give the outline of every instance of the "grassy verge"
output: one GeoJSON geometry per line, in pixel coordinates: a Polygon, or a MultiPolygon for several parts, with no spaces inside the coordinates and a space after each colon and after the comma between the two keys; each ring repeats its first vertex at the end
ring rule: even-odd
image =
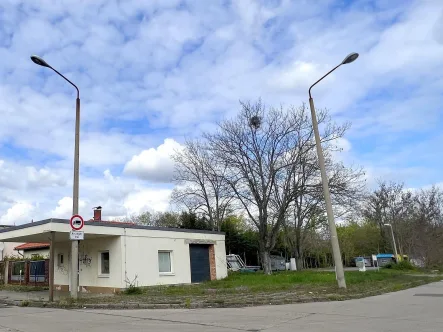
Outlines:
{"type": "MultiPolygon", "coordinates": [[[[407,271],[392,269],[383,269],[379,271],[368,271],[364,273],[356,271],[346,272],[347,290],[338,289],[334,272],[304,271],[299,272],[285,271],[268,276],[261,273],[233,273],[223,280],[207,282],[201,284],[161,286],[147,287],[132,289],[130,294],[123,293],[113,296],[93,297],[83,293],[77,301],[68,298],[62,298],[59,302],[51,303],[39,301],[23,301],[18,305],[50,307],[77,308],[186,308],[219,307],[240,307],[257,305],[342,300],[359,298],[397,291],[441,280],[443,275],[428,274],[416,270],[412,271],[407,271]]],[[[0,290],[5,289],[16,291],[30,291],[43,289],[23,286],[0,286],[0,290]]]]}
{"type": "Polygon", "coordinates": [[[342,300],[370,296],[404,289],[443,279],[443,276],[428,276],[424,274],[416,273],[412,275],[405,271],[387,270],[356,272],[346,272],[346,277],[348,288],[344,290],[338,289],[336,285],[335,274],[331,272],[317,272],[311,271],[293,272],[285,271],[268,276],[260,273],[234,273],[224,280],[213,281],[195,285],[160,286],[141,288],[137,294],[121,294],[111,297],[90,298],[86,297],[79,299],[78,305],[98,304],[106,306],[119,305],[123,307],[127,306],[154,307],[183,307],[187,308],[196,307],[217,307],[240,306],[320,301],[342,300]]]}
{"type": "Polygon", "coordinates": [[[0,291],[2,290],[18,292],[23,292],[40,291],[47,290],[50,288],[47,286],[32,286],[18,285],[14,285],[6,284],[8,285],[1,284],[0,287],[0,291]]]}

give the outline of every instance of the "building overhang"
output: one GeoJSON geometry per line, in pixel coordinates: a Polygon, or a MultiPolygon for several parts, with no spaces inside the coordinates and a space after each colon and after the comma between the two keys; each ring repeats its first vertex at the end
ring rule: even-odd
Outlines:
{"type": "MultiPolygon", "coordinates": [[[[198,238],[198,240],[214,243],[214,240],[224,240],[224,233],[211,231],[155,227],[145,226],[128,223],[97,221],[85,221],[85,226],[80,230],[84,231],[84,239],[86,240],[114,236],[125,236],[127,231],[133,234],[140,234],[140,232],[149,231],[149,236],[158,238],[165,237],[168,232],[181,233],[183,238],[198,238]]],[[[54,232],[54,238],[55,242],[63,242],[70,241],[69,236],[71,229],[69,220],[65,219],[46,219],[39,221],[2,229],[0,229],[0,242],[39,242],[41,243],[50,242],[51,232],[54,232]]]]}

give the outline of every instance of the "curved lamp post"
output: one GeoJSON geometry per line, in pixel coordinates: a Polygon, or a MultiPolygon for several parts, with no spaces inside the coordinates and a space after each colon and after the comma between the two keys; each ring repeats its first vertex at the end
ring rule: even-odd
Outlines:
{"type": "Polygon", "coordinates": [[[309,89],[309,99],[312,121],[316,144],[317,153],[319,161],[324,195],[326,207],[332,247],[334,262],[335,263],[336,277],[339,288],[346,288],[346,284],[341,255],[334,218],[328,182],[328,179],[325,168],[325,162],[319,133],[318,124],[315,111],[314,102],[311,93],[311,89],[318,83],[342,65],[350,63],[354,61],[359,57],[358,53],[351,53],[338,65],[314,83],[309,89]]]}
{"type": "MultiPolygon", "coordinates": [[[[73,206],[72,215],[78,214],[79,196],[79,147],[80,125],[80,103],[79,90],[77,86],[67,78],[51,66],[43,59],[33,54],[30,58],[35,64],[52,69],[56,73],[63,78],[73,86],[77,90],[76,107],[75,136],[74,168],[73,191],[73,206]]],[[[78,241],[72,241],[71,245],[71,267],[71,297],[75,299],[78,297],[78,259],[74,259],[74,257],[78,257],[78,241]]]]}

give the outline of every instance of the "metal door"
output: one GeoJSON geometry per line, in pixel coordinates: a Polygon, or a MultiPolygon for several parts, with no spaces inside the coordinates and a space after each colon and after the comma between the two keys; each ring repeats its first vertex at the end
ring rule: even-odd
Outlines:
{"type": "Polygon", "coordinates": [[[210,280],[210,270],[209,249],[209,245],[193,244],[189,244],[190,254],[191,276],[191,282],[194,283],[210,280]]]}

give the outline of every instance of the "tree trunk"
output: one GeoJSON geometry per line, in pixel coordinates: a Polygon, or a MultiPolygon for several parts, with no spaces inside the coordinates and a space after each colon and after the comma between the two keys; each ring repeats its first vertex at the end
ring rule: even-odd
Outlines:
{"type": "Polygon", "coordinates": [[[303,258],[301,257],[296,257],[296,265],[297,271],[299,271],[303,269],[303,258]]]}
{"type": "Polygon", "coordinates": [[[271,263],[270,254],[270,250],[263,248],[264,249],[260,249],[260,253],[261,261],[263,267],[264,273],[265,274],[269,275],[272,274],[271,263]]]}
{"type": "Polygon", "coordinates": [[[296,265],[297,271],[302,270],[303,268],[303,257],[301,248],[299,239],[296,244],[296,247],[294,252],[296,261],[296,265]]]}

